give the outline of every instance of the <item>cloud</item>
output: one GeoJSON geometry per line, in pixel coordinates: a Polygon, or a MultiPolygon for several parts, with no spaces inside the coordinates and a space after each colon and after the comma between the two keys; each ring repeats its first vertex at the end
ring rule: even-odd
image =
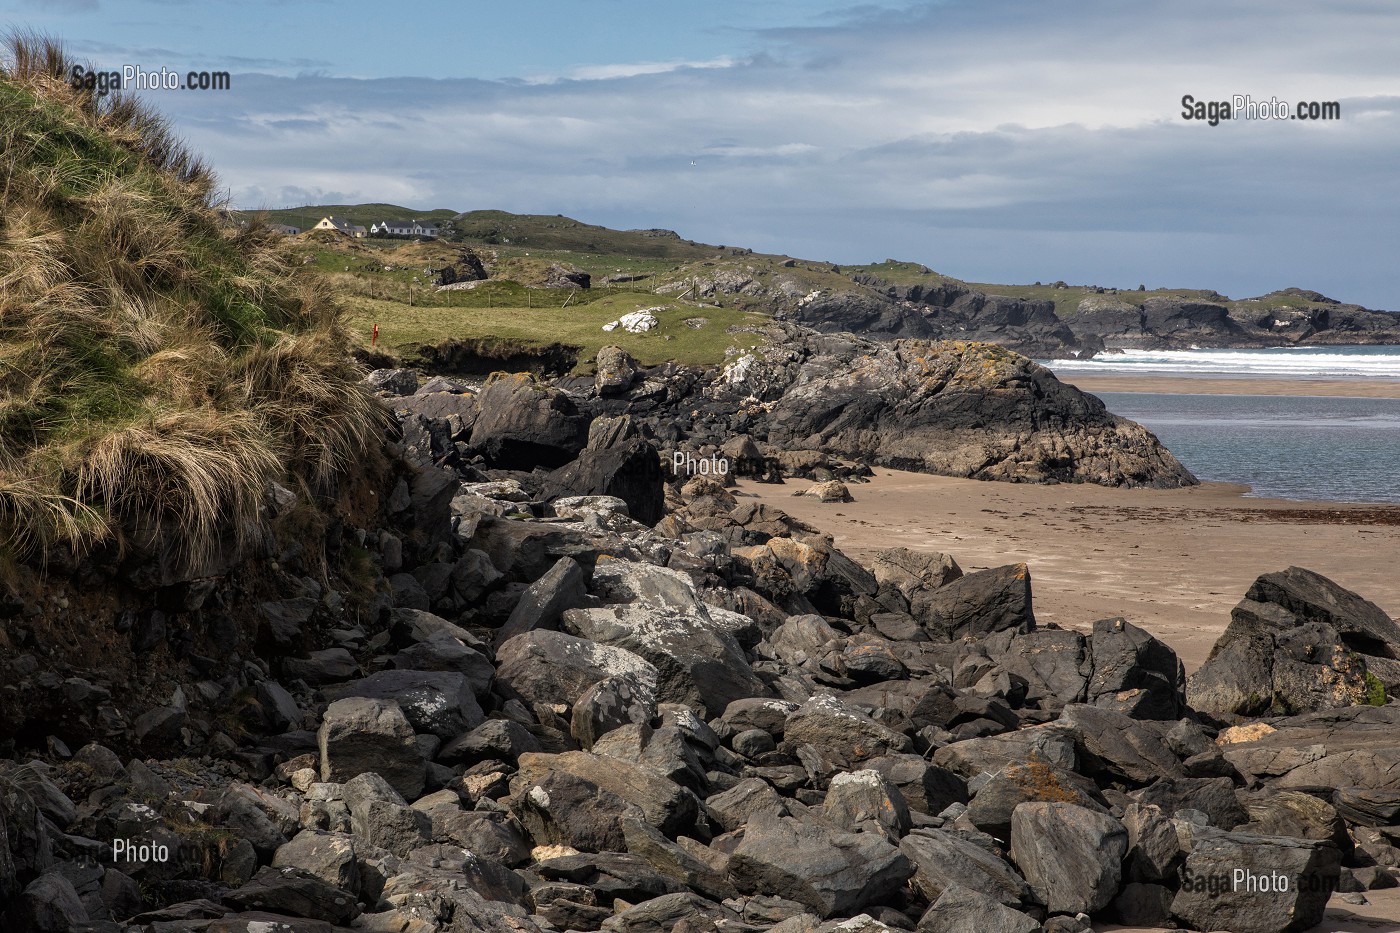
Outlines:
{"type": "Polygon", "coordinates": [[[1384,4],[1353,0],[1343,6],[1241,0],[1224,8],[1196,0],[1164,7],[1091,0],[1071,5],[1016,2],[923,4],[903,10],[856,10],[810,27],[759,32],[760,52],[742,58],[593,66],[546,79],[509,81],[235,76],[230,93],[165,93],[154,99],[216,164],[240,205],[273,206],[300,201],[394,201],[414,206],[562,212],[626,227],[673,226],[689,237],[849,261],[903,255],[964,278],[1194,284],[1244,295],[1296,283],[1373,304],[1400,306],[1384,245],[1400,240],[1400,226],[1389,207],[1400,200],[1400,179],[1390,168],[1400,140],[1400,107],[1388,38],[1400,30],[1400,16],[1384,4]],[[1179,98],[1188,92],[1209,100],[1232,95],[1342,101],[1342,122],[1231,123],[1213,127],[1181,120],[1179,98]],[[1282,54],[1307,35],[1306,58],[1282,54]]]}
{"type": "Polygon", "coordinates": [[[525,84],[551,84],[566,80],[581,81],[602,81],[661,74],[683,70],[728,68],[736,65],[736,59],[726,56],[708,60],[624,63],[580,66],[571,69],[561,75],[537,75],[525,79],[525,84]]]}
{"type": "Polygon", "coordinates": [[[23,5],[27,7],[41,10],[48,13],[70,14],[95,12],[99,7],[98,0],[24,0],[23,5]]]}

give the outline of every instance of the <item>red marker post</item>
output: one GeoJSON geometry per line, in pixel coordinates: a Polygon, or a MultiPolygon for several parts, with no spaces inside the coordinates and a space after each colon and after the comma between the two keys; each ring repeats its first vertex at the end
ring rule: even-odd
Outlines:
{"type": "Polygon", "coordinates": [[[379,326],[377,323],[373,325],[371,345],[373,347],[377,345],[377,341],[379,334],[379,326]]]}

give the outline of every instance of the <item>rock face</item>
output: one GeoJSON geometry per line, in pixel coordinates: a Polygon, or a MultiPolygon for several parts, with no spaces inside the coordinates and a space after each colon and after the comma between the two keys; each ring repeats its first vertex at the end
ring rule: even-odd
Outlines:
{"type": "Polygon", "coordinates": [[[1193,707],[1209,713],[1255,715],[1270,711],[1285,713],[1330,709],[1364,703],[1385,703],[1387,691],[1397,685],[1400,668],[1393,657],[1400,643],[1400,627],[1374,604],[1311,571],[1294,567],[1259,577],[1232,612],[1230,625],[1214,646],[1205,664],[1189,679],[1188,698],[1193,707]],[[1368,669],[1371,665],[1385,676],[1379,677],[1368,669]]]}

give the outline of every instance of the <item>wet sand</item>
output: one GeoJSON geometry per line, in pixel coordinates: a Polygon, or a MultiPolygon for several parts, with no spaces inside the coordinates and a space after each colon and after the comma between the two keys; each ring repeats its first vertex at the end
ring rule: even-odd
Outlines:
{"type": "Polygon", "coordinates": [[[1400,380],[1364,379],[1288,379],[1284,378],[1161,376],[1093,374],[1075,372],[1056,375],[1061,381],[1091,393],[1118,392],[1176,394],[1245,395],[1317,397],[1400,398],[1400,380]]]}
{"type": "Polygon", "coordinates": [[[1395,573],[1394,555],[1400,552],[1400,506],[1245,498],[1246,487],[1215,483],[1178,490],[1114,489],[1088,485],[1024,485],[948,478],[878,469],[872,482],[849,484],[855,502],[826,504],[793,494],[811,485],[802,479],[775,486],[745,481],[739,487],[834,536],[838,546],[860,559],[886,547],[901,546],[950,553],[966,572],[1022,561],[1030,566],[1036,619],[1086,631],[1094,620],[1122,615],[1153,633],[1177,651],[1189,671],[1198,668],[1229,621],[1229,613],[1258,574],[1296,565],[1315,570],[1374,601],[1392,616],[1400,615],[1400,574],[1395,573]]]}

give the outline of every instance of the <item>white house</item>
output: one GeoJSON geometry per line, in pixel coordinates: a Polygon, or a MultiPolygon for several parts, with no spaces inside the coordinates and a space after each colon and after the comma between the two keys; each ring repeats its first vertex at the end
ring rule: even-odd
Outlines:
{"type": "Polygon", "coordinates": [[[327,216],[317,223],[313,230],[327,230],[341,233],[351,237],[362,238],[367,235],[366,227],[359,225],[353,225],[342,218],[334,216],[327,216]]]}
{"type": "Polygon", "coordinates": [[[431,221],[403,220],[390,220],[374,223],[370,229],[371,234],[435,237],[439,236],[439,227],[431,221]]]}
{"type": "Polygon", "coordinates": [[[275,223],[267,223],[267,228],[277,233],[284,235],[297,235],[302,232],[300,228],[293,226],[275,223]]]}

